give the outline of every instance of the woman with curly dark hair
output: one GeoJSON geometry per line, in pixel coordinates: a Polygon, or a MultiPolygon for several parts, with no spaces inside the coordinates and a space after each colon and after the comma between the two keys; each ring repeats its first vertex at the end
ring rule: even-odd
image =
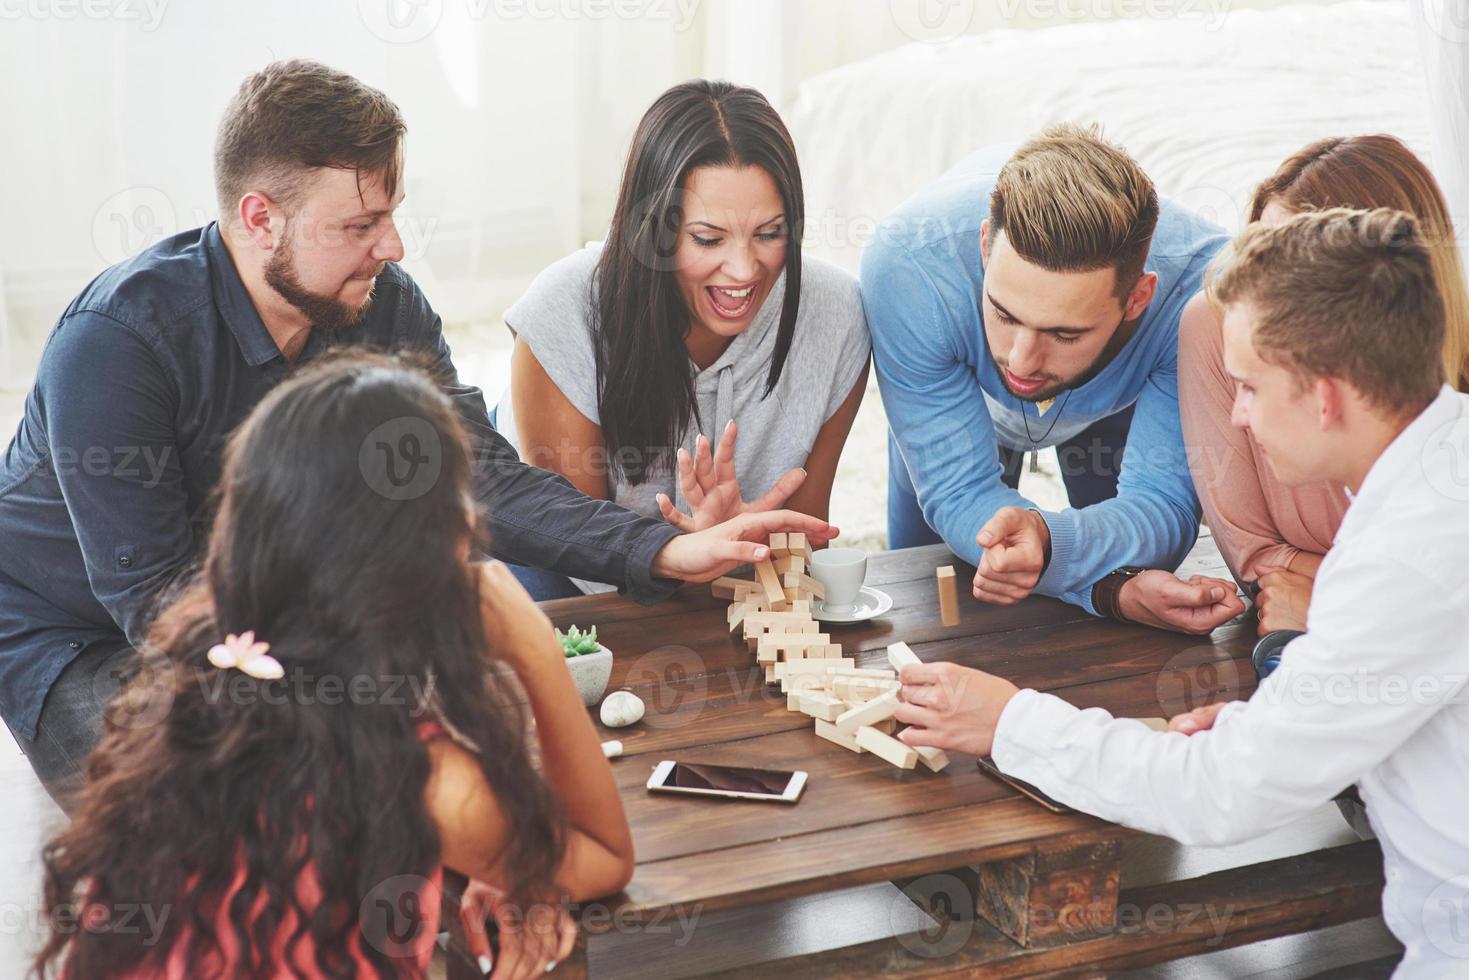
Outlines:
{"type": "Polygon", "coordinates": [[[557,904],[617,892],[632,876],[631,838],[612,775],[548,621],[502,565],[469,563],[484,531],[471,500],[465,435],[449,402],[428,376],[390,357],[356,354],[318,362],[269,394],[228,443],[213,529],[202,570],[161,613],[102,743],[90,758],[72,824],[45,848],[46,906],[52,933],[34,963],[37,977],[420,977],[426,971],[438,925],[442,869],[449,866],[483,883],[471,887],[524,925],[503,939],[496,977],[533,975],[567,952],[576,932],[557,904]],[[537,724],[540,773],[532,765],[526,703],[537,724]],[[157,929],[122,928],[140,907],[157,929]]]}

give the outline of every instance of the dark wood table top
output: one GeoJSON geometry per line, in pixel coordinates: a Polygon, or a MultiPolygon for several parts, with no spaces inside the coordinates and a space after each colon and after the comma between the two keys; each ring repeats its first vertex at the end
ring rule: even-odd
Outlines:
{"type": "MultiPolygon", "coordinates": [[[[610,906],[624,922],[643,920],[693,904],[710,911],[1012,857],[1045,846],[1068,846],[1120,840],[1131,832],[1087,815],[1054,815],[980,773],[971,757],[955,754],[944,772],[897,769],[870,754],[858,755],[815,736],[811,718],[788,710],[778,687],[768,687],[741,637],[725,625],[726,602],[712,598],[706,586],[690,586],[657,606],[642,607],[612,593],[543,603],[557,627],[596,625],[615,661],[609,690],[632,689],[647,703],[645,720],[627,729],[603,729],[603,737],[623,740],[626,755],[613,763],[634,834],[638,864],[634,881],[610,906]],[[807,770],[811,777],[801,801],[794,806],[649,795],[644,783],[661,759],[807,770]]],[[[1005,676],[1019,685],[1056,693],[1081,707],[1101,706],[1122,717],[1169,716],[1214,701],[1247,697],[1255,684],[1248,657],[1255,638],[1255,619],[1249,614],[1200,638],[1100,620],[1057,600],[1037,596],[1009,608],[981,604],[967,593],[973,571],[940,545],[871,555],[867,582],[893,596],[892,612],[869,622],[829,629],[859,666],[886,666],[886,645],[903,640],[925,661],[950,660],[1005,676]],[[953,563],[960,577],[960,624],[949,629],[940,624],[934,570],[953,563]]],[[[1205,533],[1180,572],[1229,576],[1211,538],[1205,533]]]]}

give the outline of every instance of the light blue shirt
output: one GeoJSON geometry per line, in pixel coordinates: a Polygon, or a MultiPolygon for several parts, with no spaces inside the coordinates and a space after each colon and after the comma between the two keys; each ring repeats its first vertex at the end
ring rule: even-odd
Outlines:
{"type": "Polygon", "coordinates": [[[987,347],[982,321],[983,271],[980,255],[980,224],[986,218],[995,177],[1014,147],[979,150],[905,203],[883,222],[862,260],[861,287],[884,407],[926,520],[960,558],[977,565],[984,551],[975,541],[979,529],[1003,506],[1037,507],[1003,483],[997,445],[1027,451],[1063,443],[1097,421],[1135,405],[1115,498],[1083,508],[1042,513],[1050,529],[1052,558],[1035,590],[1093,611],[1090,593],[1093,583],[1122,565],[1176,568],[1197,538],[1199,509],[1182,438],[1177,389],[1177,334],[1182,307],[1201,287],[1205,266],[1226,240],[1223,232],[1177,204],[1164,199],[1145,269],[1158,275],[1157,291],[1132,336],[1109,364],[1086,384],[1061,394],[1048,413],[1008,393],[987,347]]]}

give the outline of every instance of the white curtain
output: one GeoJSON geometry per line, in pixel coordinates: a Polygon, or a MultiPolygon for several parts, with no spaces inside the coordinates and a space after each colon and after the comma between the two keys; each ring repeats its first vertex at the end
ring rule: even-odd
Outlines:
{"type": "Polygon", "coordinates": [[[1423,60],[1429,106],[1434,170],[1447,199],[1454,222],[1461,258],[1469,274],[1469,192],[1469,0],[1410,0],[1410,9],[1416,20],[1423,60]]]}

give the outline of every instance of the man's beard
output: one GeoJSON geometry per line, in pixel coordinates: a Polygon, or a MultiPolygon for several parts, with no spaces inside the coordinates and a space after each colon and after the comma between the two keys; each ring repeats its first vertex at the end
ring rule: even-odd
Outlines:
{"type": "Polygon", "coordinates": [[[363,319],[373,303],[375,288],[371,288],[363,302],[355,307],[336,299],[311,292],[301,282],[294,263],[294,254],[288,232],[280,246],[272,253],[263,270],[265,282],[292,306],[302,313],[313,326],[333,331],[352,326],[363,319]]]}

